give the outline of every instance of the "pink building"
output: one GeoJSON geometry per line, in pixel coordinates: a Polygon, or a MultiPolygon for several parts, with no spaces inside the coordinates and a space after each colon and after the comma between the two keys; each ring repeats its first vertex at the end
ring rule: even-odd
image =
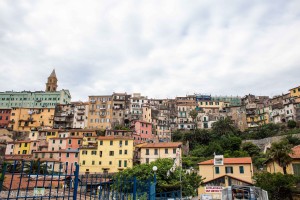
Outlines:
{"type": "Polygon", "coordinates": [[[152,134],[152,124],[148,122],[137,120],[138,121],[133,121],[131,125],[131,129],[135,130],[134,131],[133,136],[134,142],[135,144],[144,143],[149,141],[153,141],[155,139],[155,135],[152,134]]]}

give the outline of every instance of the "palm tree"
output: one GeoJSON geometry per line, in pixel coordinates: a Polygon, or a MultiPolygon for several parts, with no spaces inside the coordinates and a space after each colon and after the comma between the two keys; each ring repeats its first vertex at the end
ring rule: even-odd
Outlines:
{"type": "Polygon", "coordinates": [[[29,162],[24,163],[24,164],[23,168],[25,173],[34,174],[47,174],[48,172],[49,167],[47,166],[46,166],[45,162],[40,161],[40,159],[36,159],[38,160],[33,160],[29,162]]]}
{"type": "Polygon", "coordinates": [[[287,174],[286,167],[292,162],[292,158],[288,155],[293,153],[292,149],[292,145],[287,142],[289,141],[283,140],[283,141],[276,143],[272,143],[271,147],[268,153],[269,158],[274,161],[281,167],[283,168],[284,175],[285,174],[287,174]]]}

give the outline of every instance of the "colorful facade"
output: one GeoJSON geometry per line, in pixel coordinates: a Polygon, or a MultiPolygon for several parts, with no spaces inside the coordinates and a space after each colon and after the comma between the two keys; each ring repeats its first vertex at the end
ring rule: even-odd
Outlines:
{"type": "Polygon", "coordinates": [[[12,108],[11,113],[9,128],[14,131],[24,132],[26,131],[28,132],[33,129],[45,127],[53,127],[54,108],[20,108],[14,107],[16,108],[12,108]]]}
{"type": "Polygon", "coordinates": [[[133,165],[133,139],[127,137],[113,136],[97,137],[97,143],[88,145],[89,146],[84,146],[80,147],[80,173],[114,173],[123,170],[127,168],[131,168],[133,165]]]}
{"type": "Polygon", "coordinates": [[[198,191],[199,199],[200,199],[202,195],[210,196],[211,199],[217,199],[221,200],[221,193],[222,189],[232,185],[243,185],[248,186],[253,184],[252,178],[253,174],[253,169],[251,157],[237,158],[225,158],[221,155],[216,155],[213,159],[198,163],[199,167],[199,175],[205,178],[204,184],[199,187],[198,191]]]}

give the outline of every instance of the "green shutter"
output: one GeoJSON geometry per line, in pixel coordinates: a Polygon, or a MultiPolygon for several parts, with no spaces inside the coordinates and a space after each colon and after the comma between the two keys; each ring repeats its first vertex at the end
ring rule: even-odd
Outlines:
{"type": "Polygon", "coordinates": [[[240,173],[243,174],[244,174],[244,167],[243,166],[239,166],[240,173]]]}

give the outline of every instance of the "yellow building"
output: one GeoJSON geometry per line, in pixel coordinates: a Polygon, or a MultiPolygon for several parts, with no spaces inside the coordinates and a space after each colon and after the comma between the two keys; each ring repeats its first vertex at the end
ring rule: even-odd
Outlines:
{"type": "Polygon", "coordinates": [[[293,97],[300,97],[300,86],[293,88],[289,90],[290,92],[290,96],[293,97]]]}
{"type": "Polygon", "coordinates": [[[161,143],[147,143],[141,144],[136,146],[136,156],[140,164],[149,163],[155,161],[160,158],[167,158],[176,159],[176,165],[179,166],[181,162],[182,154],[182,143],[180,142],[163,142],[161,143]]]}
{"type": "Polygon", "coordinates": [[[15,155],[26,154],[31,154],[30,148],[31,144],[31,141],[27,140],[29,141],[18,141],[8,143],[10,144],[14,144],[13,149],[13,153],[11,154],[15,155]]]}
{"type": "Polygon", "coordinates": [[[212,199],[221,199],[221,191],[226,187],[233,185],[252,185],[253,168],[252,163],[251,157],[235,158],[225,158],[221,155],[216,155],[213,159],[198,163],[199,167],[199,175],[205,178],[204,183],[198,190],[199,198],[200,199],[202,195],[211,196],[212,199]]]}
{"type": "Polygon", "coordinates": [[[80,167],[80,173],[114,173],[123,170],[127,168],[131,168],[133,165],[133,149],[134,151],[133,143],[133,139],[128,137],[114,136],[99,136],[95,144],[90,144],[87,146],[82,146],[80,149],[79,159],[80,167]]]}
{"type": "Polygon", "coordinates": [[[255,117],[254,122],[258,124],[258,125],[262,125],[267,124],[270,122],[269,111],[269,107],[263,107],[265,108],[258,109],[256,112],[256,113],[255,117]]]}
{"type": "Polygon", "coordinates": [[[89,104],[88,121],[87,126],[88,128],[101,129],[103,130],[107,128],[111,128],[112,110],[112,95],[106,95],[102,96],[89,96],[89,104]]]}
{"type": "Polygon", "coordinates": [[[53,125],[53,118],[55,109],[53,108],[12,108],[11,112],[10,121],[9,127],[14,131],[27,131],[29,132],[32,128],[47,127],[52,127],[53,125]]]}
{"type": "MultiPolygon", "coordinates": [[[[286,170],[288,174],[292,174],[298,176],[300,176],[300,145],[293,147],[293,154],[290,154],[291,159],[292,157],[292,163],[287,166],[286,170]]],[[[268,172],[273,173],[279,173],[277,172],[283,173],[283,168],[279,166],[277,162],[269,160],[265,163],[266,169],[268,172]]]]}

